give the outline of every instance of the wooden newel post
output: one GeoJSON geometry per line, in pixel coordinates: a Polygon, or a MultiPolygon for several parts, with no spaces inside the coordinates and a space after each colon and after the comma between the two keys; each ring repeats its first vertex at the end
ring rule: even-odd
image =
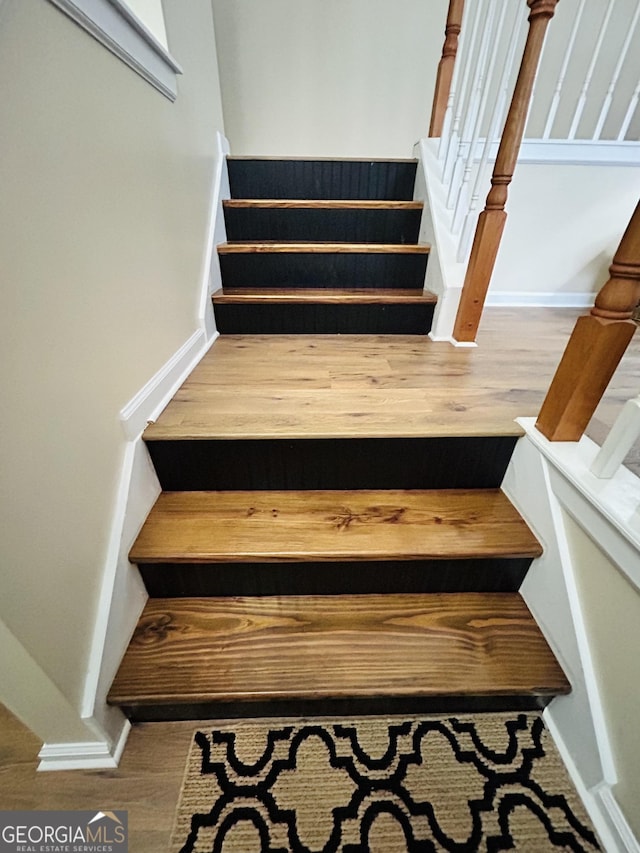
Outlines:
{"type": "Polygon", "coordinates": [[[451,87],[458,46],[458,38],[460,33],[464,6],[464,0],[450,0],[445,31],[445,38],[437,73],[432,110],[429,132],[429,137],[440,137],[442,133],[443,123],[451,87]]]}
{"type": "Polygon", "coordinates": [[[508,188],[513,176],[523,136],[536,74],[549,21],[553,17],[558,0],[526,0],[530,8],[529,28],[519,71],[498,151],[491,181],[492,186],[487,197],[485,208],[479,216],[453,333],[454,339],[461,342],[474,342],[476,336],[507,216],[504,210],[508,195],[508,188]]]}
{"type": "Polygon", "coordinates": [[[541,409],[536,426],[551,441],[576,441],[580,439],[601,399],[607,386],[635,331],[636,325],[630,318],[640,299],[640,202],[626,230],[609,270],[610,277],[597,296],[595,305],[589,315],[579,318],[564,353],[541,409]]]}

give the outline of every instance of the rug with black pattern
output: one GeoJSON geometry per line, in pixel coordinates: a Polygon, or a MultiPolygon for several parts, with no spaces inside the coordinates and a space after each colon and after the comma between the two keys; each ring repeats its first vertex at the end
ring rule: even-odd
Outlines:
{"type": "Polygon", "coordinates": [[[197,731],[190,752],[173,835],[172,853],[306,853],[312,851],[351,853],[390,853],[440,851],[528,851],[542,853],[547,850],[598,851],[596,835],[539,714],[519,713],[445,716],[414,719],[384,718],[236,721],[197,731]]]}

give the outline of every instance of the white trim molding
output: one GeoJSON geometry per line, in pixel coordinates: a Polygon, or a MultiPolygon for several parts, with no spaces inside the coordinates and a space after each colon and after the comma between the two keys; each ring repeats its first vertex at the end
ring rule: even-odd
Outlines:
{"type": "Polygon", "coordinates": [[[120,415],[121,426],[127,439],[131,441],[137,438],[146,427],[149,422],[155,419],[184,380],[202,357],[207,347],[206,335],[204,329],[198,329],[189,338],[168,360],[160,369],[121,410],[120,415]]]}
{"type": "Polygon", "coordinates": [[[129,720],[124,720],[120,734],[114,744],[90,742],[47,744],[43,745],[38,755],[40,759],[38,771],[73,770],[78,769],[112,769],[118,766],[131,726],[129,720]]]}
{"type": "Polygon", "coordinates": [[[543,307],[587,309],[593,307],[596,294],[592,292],[533,292],[501,291],[493,291],[489,289],[486,302],[486,307],[543,307]]]}
{"type": "Polygon", "coordinates": [[[123,0],[48,0],[138,74],[169,99],[175,101],[177,94],[176,75],[182,73],[181,67],[168,51],[133,12],[123,0]]]}

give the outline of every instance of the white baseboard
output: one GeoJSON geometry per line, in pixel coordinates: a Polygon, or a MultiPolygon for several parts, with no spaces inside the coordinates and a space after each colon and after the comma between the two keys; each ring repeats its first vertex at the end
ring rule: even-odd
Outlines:
{"type": "Polygon", "coordinates": [[[124,720],[119,736],[112,746],[106,743],[87,742],[52,744],[45,743],[39,753],[40,762],[38,766],[38,771],[48,771],[86,769],[112,769],[118,766],[131,726],[129,720],[124,720]]]}
{"type": "Polygon", "coordinates": [[[618,849],[634,853],[640,853],[640,842],[634,833],[616,800],[613,792],[611,786],[603,785],[598,788],[597,795],[602,806],[623,845],[618,849]]]}
{"type": "Polygon", "coordinates": [[[143,387],[120,411],[120,421],[127,440],[135,440],[147,426],[148,422],[154,419],[164,407],[204,353],[206,346],[206,336],[203,329],[198,329],[190,337],[143,387]]]}
{"type": "Polygon", "coordinates": [[[208,221],[201,272],[199,311],[199,322],[209,338],[216,334],[216,329],[211,296],[213,292],[222,287],[222,281],[218,256],[215,249],[216,245],[226,241],[226,230],[222,202],[230,197],[230,191],[226,156],[230,153],[229,141],[218,131],[217,136],[217,160],[210,199],[208,221]]]}
{"type": "Polygon", "coordinates": [[[595,293],[534,292],[518,292],[494,291],[490,289],[485,303],[485,307],[543,307],[566,308],[590,308],[594,305],[595,293]]]}
{"type": "MultiPolygon", "coordinates": [[[[160,486],[141,436],[146,425],[157,418],[186,378],[218,337],[212,317],[210,322],[204,312],[200,318],[200,326],[123,408],[120,413],[121,424],[126,440],[119,483],[113,509],[113,516],[83,694],[82,718],[93,722],[98,743],[46,744],[41,755],[42,770],[115,767],[127,737],[121,726],[128,725],[122,713],[106,704],[107,691],[148,595],[139,574],[130,564],[127,557],[131,546],[160,491],[160,486]],[[109,744],[117,741],[113,750],[109,744]]],[[[218,167],[211,188],[210,215],[204,236],[203,261],[201,270],[200,293],[209,297],[215,239],[219,232],[226,172],[226,140],[219,135],[218,167]]]]}
{"type": "Polygon", "coordinates": [[[619,806],[609,784],[602,783],[590,789],[585,785],[571,754],[565,743],[564,739],[547,707],[543,713],[545,724],[549,731],[578,794],[583,803],[604,848],[607,853],[640,853],[640,845],[619,806]]]}

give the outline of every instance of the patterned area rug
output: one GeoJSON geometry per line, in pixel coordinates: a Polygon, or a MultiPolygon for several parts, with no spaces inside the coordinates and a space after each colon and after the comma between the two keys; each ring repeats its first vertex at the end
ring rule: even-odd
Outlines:
{"type": "Polygon", "coordinates": [[[196,732],[189,757],[172,840],[172,853],[306,853],[312,851],[351,853],[391,853],[439,851],[491,851],[512,850],[542,853],[547,850],[592,851],[599,849],[594,831],[539,714],[481,714],[414,719],[386,718],[239,721],[196,732]]]}

